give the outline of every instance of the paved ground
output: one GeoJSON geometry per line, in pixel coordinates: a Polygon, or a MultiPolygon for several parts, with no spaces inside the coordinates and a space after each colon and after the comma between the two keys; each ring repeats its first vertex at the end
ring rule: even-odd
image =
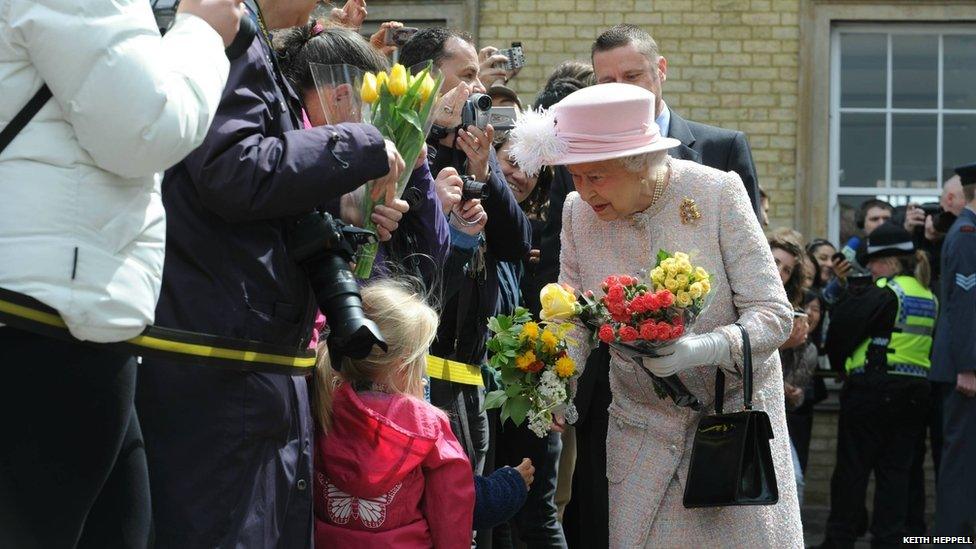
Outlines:
{"type": "MultiPolygon", "coordinates": [[[[806,505],[802,512],[802,518],[804,530],[805,546],[809,548],[820,544],[823,540],[826,522],[829,511],[828,507],[806,505]]],[[[870,549],[869,539],[871,534],[866,534],[868,535],[857,542],[856,549],[870,549]]],[[[930,511],[927,517],[929,525],[934,521],[930,511]]]]}

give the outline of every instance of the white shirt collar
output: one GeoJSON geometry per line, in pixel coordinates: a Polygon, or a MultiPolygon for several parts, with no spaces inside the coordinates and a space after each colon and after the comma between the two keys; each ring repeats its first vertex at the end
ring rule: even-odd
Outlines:
{"type": "Polygon", "coordinates": [[[661,114],[657,117],[655,121],[659,127],[660,131],[662,137],[668,137],[669,135],[671,116],[670,109],[665,102],[661,114]]]}

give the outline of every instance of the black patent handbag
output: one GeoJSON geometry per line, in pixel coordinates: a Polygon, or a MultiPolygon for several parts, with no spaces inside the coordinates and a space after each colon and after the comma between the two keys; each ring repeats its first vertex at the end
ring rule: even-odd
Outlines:
{"type": "Polygon", "coordinates": [[[695,434],[683,500],[684,508],[693,508],[756,505],[772,505],[778,502],[778,491],[770,444],[773,433],[768,415],[764,411],[752,410],[753,369],[750,339],[747,332],[740,324],[736,324],[742,333],[743,345],[743,373],[744,411],[723,414],[725,375],[720,368],[716,374],[715,415],[704,416],[700,421],[695,434]]]}

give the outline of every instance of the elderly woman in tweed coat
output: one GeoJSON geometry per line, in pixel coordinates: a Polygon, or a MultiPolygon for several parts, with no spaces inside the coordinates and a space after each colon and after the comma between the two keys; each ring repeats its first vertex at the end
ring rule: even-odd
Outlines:
{"type": "MultiPolygon", "coordinates": [[[[793,317],[769,249],[739,176],[666,156],[666,150],[678,142],[661,136],[653,118],[654,95],[633,85],[604,84],[577,91],[555,106],[550,115],[530,117],[513,132],[515,159],[528,171],[542,164],[567,164],[578,190],[567,198],[563,214],[560,282],[599,293],[603,279],[611,274],[634,274],[652,268],[658,249],[691,253],[694,261],[712,274],[712,300],[692,332],[673,345],[673,353],[663,358],[642,358],[640,364],[615,353],[611,362],[610,381],[613,395],[607,444],[611,547],[803,547],[803,538],[785,420],[783,382],[777,349],[790,333],[793,317]],[[754,406],[769,413],[775,437],[771,442],[780,500],[776,505],[762,506],[684,509],[682,500],[696,426],[703,413],[713,413],[716,368],[726,370],[726,410],[742,409],[742,340],[737,321],[749,332],[754,360],[754,406]],[[701,413],[658,398],[641,367],[663,377],[676,373],[706,408],[701,413]]],[[[579,326],[574,337],[582,344],[573,350],[577,364],[584,364],[591,335],[579,326]]]]}

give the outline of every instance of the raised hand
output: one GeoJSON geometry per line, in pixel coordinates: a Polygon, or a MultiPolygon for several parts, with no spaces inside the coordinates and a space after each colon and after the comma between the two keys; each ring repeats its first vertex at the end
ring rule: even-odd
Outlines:
{"type": "Polygon", "coordinates": [[[222,37],[225,48],[232,43],[238,32],[241,18],[244,14],[243,0],[183,0],[178,7],[178,13],[186,13],[194,15],[204,20],[222,37]]]}

